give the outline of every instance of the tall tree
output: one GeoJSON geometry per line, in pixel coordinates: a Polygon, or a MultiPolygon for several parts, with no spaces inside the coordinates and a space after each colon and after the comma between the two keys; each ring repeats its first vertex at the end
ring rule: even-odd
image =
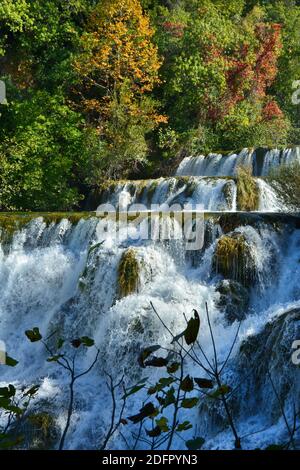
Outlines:
{"type": "Polygon", "coordinates": [[[98,162],[105,167],[108,159],[112,176],[117,167],[119,171],[122,166],[128,166],[128,159],[135,161],[143,161],[147,152],[147,146],[145,142],[145,134],[155,127],[159,122],[164,121],[164,117],[158,114],[156,110],[156,103],[148,96],[159,82],[158,72],[161,64],[156,47],[152,41],[154,31],[150,25],[149,18],[144,14],[139,0],[105,0],[97,4],[87,20],[87,30],[82,36],[81,40],[82,52],[73,63],[78,75],[78,96],[79,107],[86,113],[88,121],[96,126],[103,143],[103,158],[98,162]],[[128,155],[133,140],[140,142],[139,146],[135,145],[135,155],[128,155]]]}

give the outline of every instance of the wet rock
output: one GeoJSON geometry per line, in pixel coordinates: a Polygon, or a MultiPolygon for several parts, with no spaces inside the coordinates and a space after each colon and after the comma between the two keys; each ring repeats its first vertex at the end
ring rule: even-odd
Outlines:
{"type": "Polygon", "coordinates": [[[239,282],[231,280],[221,280],[216,287],[216,291],[220,293],[220,297],[217,303],[217,307],[221,309],[224,313],[226,321],[230,324],[234,322],[243,320],[246,316],[249,304],[249,295],[248,290],[244,287],[239,282]]]}
{"type": "Polygon", "coordinates": [[[224,276],[224,278],[236,281],[248,287],[254,284],[257,278],[257,273],[254,259],[253,258],[250,246],[242,233],[234,232],[227,235],[223,235],[218,241],[217,243],[213,261],[213,268],[216,273],[224,276]]]}
{"type": "Polygon", "coordinates": [[[288,311],[272,321],[268,322],[261,332],[255,335],[249,337],[242,343],[238,357],[237,364],[237,372],[243,385],[239,392],[241,403],[242,404],[252,411],[263,410],[264,415],[272,422],[276,422],[282,415],[277,397],[277,393],[282,404],[288,408],[288,403],[294,402],[299,404],[300,400],[300,375],[299,366],[292,363],[292,345],[295,340],[300,339],[300,309],[296,308],[288,311]],[[270,375],[276,389],[276,393],[271,384],[270,375]],[[248,373],[251,372],[246,380],[242,378],[248,373]]]}

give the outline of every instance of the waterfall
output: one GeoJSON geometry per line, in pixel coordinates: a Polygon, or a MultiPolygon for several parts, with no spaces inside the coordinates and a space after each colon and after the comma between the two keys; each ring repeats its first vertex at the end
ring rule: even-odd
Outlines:
{"type": "Polygon", "coordinates": [[[183,159],[177,169],[176,174],[178,176],[235,176],[238,166],[246,166],[252,168],[254,176],[267,176],[271,169],[283,164],[290,164],[296,162],[300,162],[300,146],[281,150],[277,149],[244,149],[238,154],[232,153],[227,155],[219,154],[210,154],[206,156],[202,155],[194,157],[187,157],[183,159]]]}
{"type": "MultiPolygon", "coordinates": [[[[110,190],[105,190],[97,201],[98,204],[108,203],[111,204],[119,210],[124,211],[137,204],[142,204],[145,210],[150,210],[156,205],[160,206],[167,203],[170,207],[175,204],[183,205],[188,204],[195,208],[197,207],[205,212],[236,212],[238,203],[237,196],[237,185],[234,178],[216,177],[205,177],[193,176],[186,177],[161,178],[157,180],[141,181],[132,181],[124,183],[117,183],[111,186],[110,190]]],[[[258,210],[261,212],[292,212],[294,208],[290,208],[288,203],[281,200],[276,191],[276,185],[272,185],[265,179],[256,177],[255,180],[258,188],[259,198],[258,210]]]]}
{"type": "Polygon", "coordinates": [[[206,156],[201,155],[198,157],[186,157],[181,163],[176,171],[176,175],[181,176],[235,176],[237,167],[241,165],[246,166],[253,166],[253,150],[244,149],[238,154],[235,153],[227,155],[217,154],[210,154],[206,156]]]}
{"type": "Polygon", "coordinates": [[[195,207],[197,205],[205,211],[234,211],[236,208],[236,187],[233,179],[225,178],[188,177],[188,178],[172,177],[174,178],[159,178],[158,180],[134,181],[123,183],[117,183],[108,190],[104,191],[99,203],[110,203],[120,210],[124,210],[135,204],[143,204],[149,211],[153,205],[158,205],[167,204],[171,206],[174,204],[190,204],[195,207]]]}
{"type": "MultiPolygon", "coordinates": [[[[109,370],[118,378],[125,372],[128,383],[134,383],[144,375],[137,361],[140,349],[151,344],[170,345],[170,336],[151,309],[150,300],[154,304],[164,322],[176,333],[184,330],[186,324],[183,312],[189,317],[195,307],[201,316],[200,340],[209,358],[213,355],[208,326],[205,316],[205,302],[208,306],[220,358],[226,358],[236,332],[237,322],[228,323],[221,299],[220,283],[239,283],[236,272],[217,269],[215,259],[217,248],[224,237],[234,240],[238,237],[243,240],[248,269],[253,272],[249,277],[249,305],[243,313],[243,320],[230,365],[229,374],[237,374],[238,352],[242,342],[263,330],[267,322],[282,315],[291,308],[300,307],[299,266],[300,231],[298,219],[257,214],[225,216],[218,214],[208,216],[204,222],[204,246],[194,252],[188,253],[182,240],[147,240],[137,237],[132,238],[132,232],[121,222],[109,221],[91,215],[74,222],[68,215],[52,222],[42,217],[34,217],[10,234],[10,239],[2,238],[0,254],[0,339],[6,342],[7,349],[19,362],[18,367],[2,369],[1,381],[13,383],[17,386],[39,383],[41,386],[37,396],[37,405],[50,403],[58,428],[63,427],[68,389],[66,378],[53,364],[46,362],[47,355],[40,343],[31,344],[25,339],[24,331],[36,326],[47,336],[59,327],[61,334],[71,338],[83,335],[93,336],[101,352],[101,360],[85,380],[79,381],[76,391],[76,404],[67,444],[68,449],[97,448],[110,419],[110,398],[105,387],[105,370],[109,370]],[[137,289],[123,298],[119,292],[118,272],[121,258],[129,247],[134,251],[140,271],[137,289]]],[[[202,430],[206,440],[205,448],[231,448],[232,439],[226,429],[220,430],[212,437],[208,416],[185,410],[180,418],[191,421],[194,427],[185,433],[184,439],[192,438],[200,423],[206,423],[202,430]]],[[[175,199],[185,193],[179,191],[176,180],[166,182],[162,180],[155,189],[157,201],[170,196],[170,185],[175,199]]],[[[270,418],[270,427],[263,437],[267,444],[272,443],[274,431],[279,436],[285,432],[284,423],[270,418]]],[[[137,412],[147,395],[142,390],[139,398],[130,397],[130,414],[137,412]]],[[[264,404],[254,409],[257,429],[264,424],[264,404]]],[[[240,432],[246,434],[249,418],[241,413],[237,420],[240,432]]],[[[110,444],[110,448],[124,448],[122,438],[117,432],[110,444]]],[[[79,357],[82,368],[91,361],[92,350],[79,357]]],[[[195,197],[202,201],[201,180],[196,180],[195,197]]],[[[244,447],[257,447],[257,435],[245,441],[244,447]]],[[[149,371],[151,381],[163,375],[163,371],[149,371]]],[[[175,437],[174,448],[185,448],[182,439],[175,437]]],[[[222,189],[222,179],[213,182],[216,193],[222,189]]],[[[127,194],[134,198],[134,189],[127,187],[127,194]]],[[[188,372],[193,374],[193,362],[188,365],[188,372]]],[[[134,425],[127,425],[130,431],[134,431],[134,425]]],[[[127,203],[130,198],[126,195],[123,200],[127,203]]],[[[169,407],[166,411],[166,417],[171,412],[169,407]]],[[[118,191],[126,191],[123,185],[118,191]]]]}

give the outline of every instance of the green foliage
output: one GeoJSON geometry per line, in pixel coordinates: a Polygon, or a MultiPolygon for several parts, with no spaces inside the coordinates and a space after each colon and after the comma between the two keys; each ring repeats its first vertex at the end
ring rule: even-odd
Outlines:
{"type": "Polygon", "coordinates": [[[275,185],[276,192],[284,202],[296,210],[299,206],[300,202],[300,163],[296,162],[290,165],[282,165],[277,168],[272,170],[268,178],[271,184],[275,185]]]}
{"type": "MultiPolygon", "coordinates": [[[[39,389],[39,385],[30,386],[29,388],[22,387],[21,389],[17,389],[14,385],[10,384],[0,387],[0,450],[17,448],[22,445],[25,437],[23,431],[23,424],[27,421],[31,402],[35,397],[39,389]]],[[[5,366],[15,367],[19,362],[7,355],[6,356],[5,366]]]]}
{"type": "Polygon", "coordinates": [[[161,0],[128,1],[125,9],[121,0],[102,1],[96,0],[2,0],[0,7],[0,39],[1,79],[6,83],[8,105],[0,105],[0,210],[69,210],[78,207],[91,189],[107,178],[147,176],[157,172],[161,165],[184,152],[189,154],[206,153],[219,149],[230,150],[248,146],[281,146],[300,142],[299,119],[299,105],[293,104],[291,98],[300,75],[299,54],[300,6],[298,2],[245,0],[183,0],[172,2],[161,0]]]}
{"type": "Polygon", "coordinates": [[[0,205],[2,209],[41,210],[52,210],[58,207],[66,210],[78,203],[81,198],[74,184],[84,173],[89,164],[86,148],[88,136],[83,130],[80,116],[69,108],[65,103],[61,95],[52,96],[45,92],[37,92],[21,102],[17,101],[12,102],[0,118],[3,124],[0,134],[2,143],[0,147],[0,205]]]}

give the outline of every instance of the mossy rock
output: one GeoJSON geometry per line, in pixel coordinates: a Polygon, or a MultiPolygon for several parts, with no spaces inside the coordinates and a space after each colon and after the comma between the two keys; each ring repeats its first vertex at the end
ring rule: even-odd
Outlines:
{"type": "Polygon", "coordinates": [[[237,209],[240,211],[257,211],[259,208],[259,189],[256,181],[253,177],[251,168],[243,167],[239,167],[237,173],[237,209]]]}
{"type": "Polygon", "coordinates": [[[140,272],[140,267],[138,259],[137,259],[135,250],[133,248],[129,248],[122,254],[118,270],[118,278],[119,294],[121,298],[129,295],[138,291],[140,272]]]}
{"type": "Polygon", "coordinates": [[[87,219],[92,217],[96,214],[89,212],[29,212],[27,213],[0,213],[0,241],[6,244],[10,243],[13,237],[16,232],[21,230],[27,226],[31,221],[37,218],[42,217],[46,225],[47,226],[61,222],[61,220],[65,219],[69,220],[72,225],[76,225],[81,219],[87,219]]]}
{"type": "Polygon", "coordinates": [[[51,450],[56,447],[59,437],[59,432],[54,418],[50,413],[43,411],[29,414],[24,420],[19,423],[16,423],[16,427],[12,428],[11,437],[13,441],[17,437],[21,438],[18,446],[13,449],[28,450],[51,450]]]}
{"type": "Polygon", "coordinates": [[[247,289],[238,282],[236,281],[226,279],[219,282],[215,290],[220,293],[220,297],[216,303],[217,307],[223,310],[227,323],[231,324],[236,321],[240,321],[245,318],[248,310],[249,304],[249,293],[247,289]]]}
{"type": "Polygon", "coordinates": [[[249,244],[247,242],[243,234],[235,232],[229,235],[224,235],[218,240],[213,260],[213,266],[216,273],[224,276],[224,278],[236,281],[247,287],[253,285],[256,279],[256,271],[255,264],[253,260],[249,244]]]}
{"type": "Polygon", "coordinates": [[[58,437],[58,431],[55,425],[54,418],[50,414],[46,413],[38,413],[30,415],[28,419],[32,429],[32,443],[30,447],[32,449],[39,449],[44,450],[51,449],[54,447],[58,437]]]}

